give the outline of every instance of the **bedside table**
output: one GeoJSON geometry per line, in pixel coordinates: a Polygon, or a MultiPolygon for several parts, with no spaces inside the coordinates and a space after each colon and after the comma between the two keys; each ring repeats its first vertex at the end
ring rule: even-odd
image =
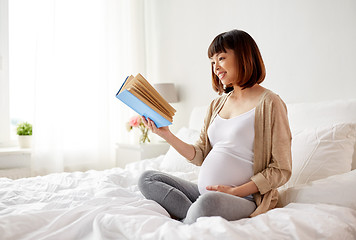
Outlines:
{"type": "Polygon", "coordinates": [[[116,149],[116,166],[119,167],[124,168],[126,164],[150,158],[154,158],[166,153],[167,153],[168,150],[170,146],[167,142],[161,142],[159,143],[134,144],[130,144],[118,143],[116,149]]]}

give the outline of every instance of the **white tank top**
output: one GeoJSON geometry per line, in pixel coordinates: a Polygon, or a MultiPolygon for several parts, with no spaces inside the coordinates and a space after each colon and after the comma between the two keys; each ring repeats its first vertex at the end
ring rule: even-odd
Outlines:
{"type": "MultiPolygon", "coordinates": [[[[238,186],[248,182],[253,175],[253,160],[254,154],[253,150],[254,144],[254,130],[255,108],[231,119],[224,119],[218,115],[216,117],[208,129],[208,137],[212,147],[212,149],[204,160],[199,173],[198,185],[200,193],[202,194],[207,193],[206,186],[211,185],[219,185],[238,186]]],[[[251,200],[253,199],[251,195],[246,198],[251,200]]]]}

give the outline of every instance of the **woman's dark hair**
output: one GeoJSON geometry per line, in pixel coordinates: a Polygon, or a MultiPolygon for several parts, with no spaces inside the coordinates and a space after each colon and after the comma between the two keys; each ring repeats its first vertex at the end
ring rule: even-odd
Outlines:
{"type": "MultiPolygon", "coordinates": [[[[208,56],[210,59],[214,55],[222,52],[226,52],[226,49],[230,49],[234,51],[236,58],[237,62],[238,76],[236,80],[237,84],[243,89],[253,87],[256,83],[258,84],[262,83],[266,75],[264,63],[258,47],[256,43],[252,37],[247,33],[241,30],[235,30],[237,29],[222,33],[215,37],[208,49],[208,56]]],[[[221,95],[223,92],[227,93],[234,89],[232,86],[224,88],[223,84],[221,83],[219,79],[214,73],[213,64],[212,67],[212,83],[213,89],[221,95]]]]}

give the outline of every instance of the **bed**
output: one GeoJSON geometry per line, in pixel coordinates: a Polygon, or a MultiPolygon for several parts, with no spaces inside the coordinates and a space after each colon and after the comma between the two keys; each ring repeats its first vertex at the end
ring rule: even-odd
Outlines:
{"type": "MultiPolygon", "coordinates": [[[[227,221],[219,217],[201,217],[193,225],[186,225],[170,218],[167,212],[155,202],[145,199],[137,189],[137,179],[144,170],[153,169],[164,171],[188,180],[196,181],[200,168],[187,163],[171,147],[165,155],[132,163],[123,168],[115,168],[102,171],[94,171],[50,174],[46,176],[11,180],[7,178],[0,178],[0,239],[304,239],[356,239],[356,162],[355,158],[356,124],[356,100],[345,100],[314,103],[288,104],[289,117],[293,138],[292,146],[293,162],[293,171],[291,179],[286,185],[280,188],[280,200],[277,208],[258,216],[237,221],[227,221]]],[[[177,135],[188,142],[194,142],[198,137],[206,107],[197,107],[192,112],[188,126],[180,129],[177,135]]]]}

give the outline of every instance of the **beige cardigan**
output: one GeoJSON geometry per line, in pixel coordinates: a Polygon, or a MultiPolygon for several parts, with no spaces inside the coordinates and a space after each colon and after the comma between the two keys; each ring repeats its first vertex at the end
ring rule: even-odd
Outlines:
{"type": "MultiPolygon", "coordinates": [[[[250,178],[256,185],[259,191],[253,195],[257,206],[256,210],[250,215],[252,217],[265,212],[275,207],[278,200],[278,193],[277,189],[288,181],[291,175],[291,134],[288,119],[286,106],[279,96],[266,88],[255,110],[255,130],[254,153],[254,176],[250,178]]],[[[190,163],[200,166],[212,148],[208,139],[207,130],[210,125],[223,106],[230,94],[221,96],[212,101],[208,110],[200,136],[199,140],[193,145],[195,149],[195,156],[190,163]]]]}

